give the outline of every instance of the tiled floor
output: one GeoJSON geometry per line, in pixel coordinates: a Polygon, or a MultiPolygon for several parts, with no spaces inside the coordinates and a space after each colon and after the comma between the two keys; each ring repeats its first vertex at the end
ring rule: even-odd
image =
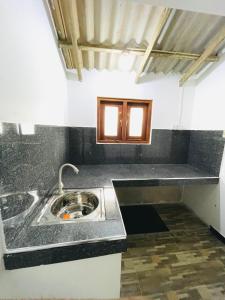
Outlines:
{"type": "Polygon", "coordinates": [[[158,212],[170,230],[169,232],[128,236],[128,251],[123,254],[122,265],[122,278],[121,297],[140,296],[147,296],[147,300],[171,300],[184,299],[197,300],[201,299],[214,300],[225,300],[225,245],[220,242],[209,232],[207,227],[191,212],[185,208],[182,204],[170,204],[166,205],[154,205],[158,212]]]}

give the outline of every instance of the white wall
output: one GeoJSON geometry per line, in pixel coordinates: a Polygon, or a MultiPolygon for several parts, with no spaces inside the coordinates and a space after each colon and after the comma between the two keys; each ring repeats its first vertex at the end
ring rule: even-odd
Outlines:
{"type": "Polygon", "coordinates": [[[0,271],[0,299],[109,299],[118,299],[120,295],[121,258],[121,254],[114,254],[98,257],[48,265],[43,265],[36,267],[26,268],[14,270],[8,270],[0,271]]]}
{"type": "Polygon", "coordinates": [[[192,120],[192,115],[194,103],[195,89],[195,85],[191,84],[184,86],[183,88],[182,86],[181,97],[181,101],[180,99],[181,105],[180,117],[179,128],[182,129],[190,129],[192,120]]]}
{"type": "Polygon", "coordinates": [[[183,192],[182,198],[184,203],[205,223],[212,226],[220,232],[220,190],[218,185],[212,184],[210,185],[203,185],[185,186],[183,192]]]}
{"type": "Polygon", "coordinates": [[[153,79],[149,82],[137,84],[134,83],[134,74],[124,72],[90,71],[83,71],[84,77],[83,82],[68,80],[68,96],[69,100],[68,113],[68,121],[71,126],[92,127],[96,127],[96,102],[97,96],[145,99],[153,99],[152,128],[163,129],[170,129],[177,128],[180,120],[180,103],[181,89],[178,85],[178,78],[174,76],[158,78],[153,79]]]}
{"type": "MultiPolygon", "coordinates": [[[[225,86],[224,82],[225,70],[225,62],[223,62],[211,73],[195,87],[195,91],[191,98],[185,98],[185,104],[187,108],[189,100],[191,103],[191,109],[183,109],[183,127],[184,125],[184,119],[189,120],[185,123],[186,129],[201,130],[225,130],[225,86]]],[[[207,224],[212,225],[225,236],[225,154],[224,152],[220,174],[220,183],[209,190],[206,186],[200,189],[193,187],[185,187],[183,196],[186,204],[195,211],[198,216],[204,220],[207,224]],[[218,210],[218,205],[221,208],[218,210]]]]}
{"type": "Polygon", "coordinates": [[[0,121],[13,122],[29,122],[39,124],[65,124],[65,112],[67,97],[67,91],[65,75],[47,16],[42,0],[0,0],[0,34],[1,38],[0,57],[0,121]]]}
{"type": "Polygon", "coordinates": [[[216,130],[225,130],[225,100],[224,102],[225,90],[224,78],[225,72],[225,62],[220,65],[210,74],[201,82],[197,85],[195,91],[194,103],[192,115],[191,129],[216,130]]]}
{"type": "Polygon", "coordinates": [[[153,128],[170,129],[179,127],[181,103],[180,99],[182,89],[177,86],[179,78],[175,76],[151,78],[149,82],[134,84],[134,74],[116,72],[96,71],[89,72],[85,71],[83,83],[66,79],[61,61],[42,0],[0,0],[0,33],[1,37],[0,58],[0,121],[11,122],[27,122],[39,124],[47,124],[58,125],[62,124],[76,126],[96,126],[96,96],[124,97],[154,99],[153,110],[153,128]],[[69,95],[67,96],[67,86],[69,95]]]}

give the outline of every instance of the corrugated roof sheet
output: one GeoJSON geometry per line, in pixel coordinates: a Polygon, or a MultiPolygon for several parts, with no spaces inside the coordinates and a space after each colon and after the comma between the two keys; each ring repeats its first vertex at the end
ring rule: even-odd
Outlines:
{"type": "MultiPolygon", "coordinates": [[[[150,5],[134,1],[126,0],[77,0],[77,7],[79,27],[79,38],[78,42],[81,44],[98,44],[102,46],[125,47],[142,47],[146,48],[155,28],[155,22],[163,8],[150,6],[150,5]]],[[[159,43],[155,44],[154,49],[196,53],[201,54],[207,46],[208,43],[219,30],[220,27],[225,24],[225,17],[222,17],[178,10],[173,10],[168,24],[165,25],[167,29],[162,31],[163,36],[159,37],[159,43]]],[[[105,69],[110,70],[119,69],[119,60],[120,54],[88,51],[82,51],[83,63],[84,68],[90,69],[95,68],[99,70],[105,69]]],[[[183,74],[192,61],[188,60],[180,60],[169,57],[152,57],[146,67],[145,72],[162,73],[166,74],[173,73],[183,74]]],[[[66,62],[68,68],[74,68],[74,63],[70,51],[72,50],[64,49],[63,52],[66,62]]],[[[136,71],[141,62],[142,56],[137,56],[133,55],[133,61],[129,71],[136,71]]],[[[63,35],[62,30],[58,30],[58,35],[60,39],[65,39],[70,40],[70,35],[66,24],[64,24],[65,33],[63,35]]],[[[50,2],[60,6],[62,16],[64,12],[64,0],[51,0],[50,2]]],[[[53,11],[53,18],[55,23],[56,29],[58,29],[60,16],[56,16],[53,11]]],[[[214,54],[225,45],[223,44],[214,53],[214,54]]],[[[205,63],[199,71],[207,64],[205,63]]]]}

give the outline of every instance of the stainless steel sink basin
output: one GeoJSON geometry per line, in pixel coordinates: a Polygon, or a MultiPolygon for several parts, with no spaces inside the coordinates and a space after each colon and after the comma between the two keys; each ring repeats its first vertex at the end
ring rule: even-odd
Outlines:
{"type": "Polygon", "coordinates": [[[49,199],[47,201],[41,212],[34,221],[32,225],[43,225],[63,223],[78,222],[97,221],[101,221],[105,220],[105,211],[103,191],[100,187],[99,189],[87,189],[83,190],[76,189],[64,190],[64,194],[60,195],[55,194],[49,199]]]}
{"type": "Polygon", "coordinates": [[[59,218],[67,221],[73,219],[82,218],[89,215],[95,211],[99,204],[99,201],[97,197],[94,193],[88,192],[81,192],[75,191],[77,192],[71,192],[64,194],[58,198],[52,203],[51,208],[51,213],[55,216],[59,218]]]}
{"type": "Polygon", "coordinates": [[[30,207],[34,200],[33,199],[32,195],[28,194],[30,193],[13,193],[4,195],[0,197],[0,207],[2,215],[2,219],[5,220],[12,218],[26,210],[30,207]]]}
{"type": "Polygon", "coordinates": [[[38,191],[31,191],[27,192],[18,192],[5,194],[0,196],[0,205],[1,215],[4,225],[13,226],[23,222],[26,216],[32,211],[39,199],[37,192],[38,191]]]}

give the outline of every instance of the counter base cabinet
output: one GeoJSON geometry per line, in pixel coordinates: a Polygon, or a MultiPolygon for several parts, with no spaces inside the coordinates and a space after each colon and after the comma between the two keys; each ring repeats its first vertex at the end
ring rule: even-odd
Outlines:
{"type": "Polygon", "coordinates": [[[49,265],[12,270],[0,270],[0,299],[5,298],[16,299],[23,298],[27,299],[42,298],[81,298],[93,298],[111,298],[111,299],[120,297],[121,258],[121,253],[73,261],[49,265]]]}

